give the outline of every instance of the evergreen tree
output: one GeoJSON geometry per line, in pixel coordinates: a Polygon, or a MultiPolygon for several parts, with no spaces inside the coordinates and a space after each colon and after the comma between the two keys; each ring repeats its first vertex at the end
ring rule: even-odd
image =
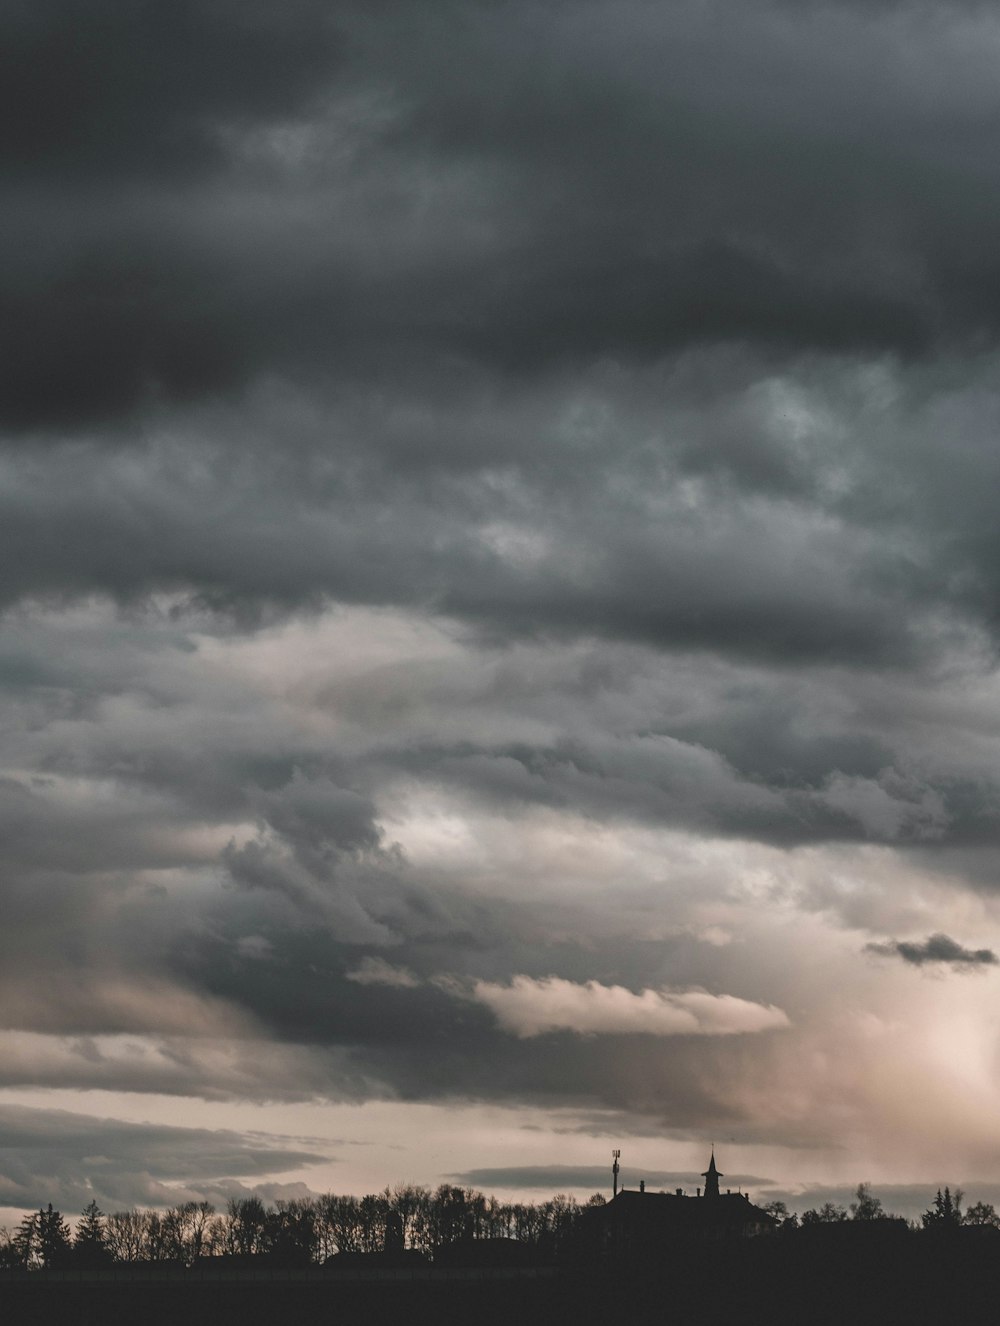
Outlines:
{"type": "Polygon", "coordinates": [[[67,1264],[73,1244],[70,1238],[69,1227],[61,1213],[52,1209],[52,1202],[34,1217],[34,1252],[40,1265],[46,1270],[56,1269],[67,1264]]]}
{"type": "Polygon", "coordinates": [[[74,1261],[88,1267],[104,1265],[112,1260],[108,1246],[105,1218],[96,1201],[92,1200],[83,1211],[78,1225],[73,1243],[73,1253],[74,1261]]]}
{"type": "Polygon", "coordinates": [[[961,1208],[961,1202],[964,1195],[960,1189],[956,1189],[953,1195],[947,1185],[943,1192],[939,1189],[934,1200],[932,1207],[923,1213],[921,1219],[924,1228],[934,1228],[941,1229],[956,1228],[962,1224],[963,1218],[961,1208]]]}
{"type": "Polygon", "coordinates": [[[26,1269],[32,1268],[38,1264],[38,1235],[37,1231],[38,1219],[37,1212],[23,1216],[10,1240],[14,1259],[17,1265],[26,1269]]]}
{"type": "Polygon", "coordinates": [[[0,1226],[0,1269],[12,1269],[19,1264],[13,1238],[6,1226],[0,1226]]]}

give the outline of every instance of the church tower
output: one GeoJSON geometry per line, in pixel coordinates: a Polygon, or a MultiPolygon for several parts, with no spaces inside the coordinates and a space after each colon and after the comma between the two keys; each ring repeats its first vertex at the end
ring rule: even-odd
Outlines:
{"type": "Polygon", "coordinates": [[[719,1180],[722,1176],[716,1167],[713,1146],[709,1167],[702,1175],[705,1179],[704,1195],[707,1199],[711,1197],[718,1198],[720,1195],[719,1180]]]}

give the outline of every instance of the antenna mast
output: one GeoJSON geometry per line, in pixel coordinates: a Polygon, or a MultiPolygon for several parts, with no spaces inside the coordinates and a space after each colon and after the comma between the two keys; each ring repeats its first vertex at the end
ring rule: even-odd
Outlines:
{"type": "Polygon", "coordinates": [[[618,1192],[619,1160],[621,1152],[619,1148],[612,1151],[613,1161],[612,1169],[613,1181],[613,1197],[616,1197],[618,1192]]]}

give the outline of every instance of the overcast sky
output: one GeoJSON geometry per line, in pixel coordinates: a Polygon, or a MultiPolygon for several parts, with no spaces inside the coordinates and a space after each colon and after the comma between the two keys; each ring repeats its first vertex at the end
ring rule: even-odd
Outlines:
{"type": "Polygon", "coordinates": [[[1000,83],[1000,20],[993,5],[935,0],[575,0],[9,0],[0,14],[0,735],[0,1208],[122,1206],[241,1192],[361,1191],[454,1178],[513,1195],[606,1188],[612,1146],[631,1177],[694,1186],[714,1141],[721,1169],[756,1195],[841,1191],[864,1179],[924,1206],[945,1181],[980,1197],[1000,1194],[1000,519],[1000,83]]]}

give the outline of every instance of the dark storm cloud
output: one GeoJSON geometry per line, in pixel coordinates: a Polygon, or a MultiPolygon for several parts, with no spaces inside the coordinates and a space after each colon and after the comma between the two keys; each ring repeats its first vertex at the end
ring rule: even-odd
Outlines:
{"type": "Polygon", "coordinates": [[[203,224],[175,224],[180,216],[192,221],[207,199],[198,192],[229,167],[231,138],[302,114],[336,77],[342,44],[330,6],[301,0],[285,5],[182,2],[165,10],[153,3],[55,1],[38,5],[14,2],[0,21],[1,168],[7,175],[4,239],[20,253],[0,287],[4,309],[2,415],[10,425],[27,428],[117,415],[161,394],[184,400],[244,380],[258,357],[249,352],[238,327],[247,321],[260,325],[263,311],[251,253],[233,271],[222,232],[208,240],[203,224]]]}
{"type": "Polygon", "coordinates": [[[283,4],[179,1],[165,9],[148,0],[46,0],[41,4],[12,0],[0,20],[0,165],[35,176],[58,171],[77,176],[176,171],[185,175],[221,162],[217,133],[223,126],[271,119],[300,109],[322,87],[336,65],[340,44],[329,5],[299,0],[283,4]]]}
{"type": "Polygon", "coordinates": [[[760,1100],[767,1096],[776,1074],[787,1070],[781,1053],[767,1037],[723,1038],[677,1037],[664,1048],[641,1036],[604,1038],[597,1053],[584,1039],[561,1035],[518,1042],[449,1036],[433,1040],[433,1055],[414,1046],[368,1051],[363,1058],[373,1079],[391,1083],[400,1100],[484,1099],[511,1105],[526,1102],[546,1108],[593,1107],[646,1117],[658,1133],[703,1141],[707,1130],[738,1132],[742,1142],[770,1140],[789,1147],[828,1145],[830,1134],[826,1120],[783,1117],[781,1125],[758,1114],[760,1100]]]}
{"type": "Polygon", "coordinates": [[[16,4],[4,19],[8,244],[20,257],[5,279],[8,381],[0,405],[8,425],[24,430],[127,415],[160,398],[183,400],[241,387],[261,372],[393,382],[408,367],[435,386],[476,360],[503,379],[608,357],[649,361],[683,346],[736,339],[788,350],[919,352],[946,335],[994,334],[998,307],[990,238],[1000,204],[989,170],[990,140],[969,134],[970,120],[995,114],[983,56],[970,79],[947,84],[947,73],[977,49],[960,22],[949,41],[919,8],[876,10],[680,4],[667,11],[630,4],[612,19],[603,5],[422,6],[419,22],[407,6],[189,4],[162,13],[153,5],[16,4]],[[926,118],[926,73],[942,82],[939,119],[914,135],[911,124],[926,118]]]}
{"type": "MultiPolygon", "coordinates": [[[[245,625],[260,620],[262,610],[316,607],[328,595],[345,601],[426,605],[467,620],[490,636],[600,634],[642,640],[660,647],[729,649],[753,656],[907,665],[938,646],[940,633],[919,629],[943,596],[930,552],[952,532],[945,529],[924,551],[901,560],[865,527],[817,504],[736,498],[727,481],[702,483],[693,495],[665,440],[660,451],[629,442],[630,422],[623,420],[624,442],[616,447],[609,433],[605,455],[575,461],[564,440],[554,437],[550,465],[565,455],[566,472],[498,474],[483,456],[479,474],[416,476],[395,473],[364,450],[369,430],[355,444],[276,454],[263,440],[248,453],[201,437],[116,456],[78,446],[60,448],[45,459],[12,458],[3,510],[4,600],[107,592],[128,603],[157,588],[190,594],[193,603],[231,612],[245,625]]],[[[961,556],[955,573],[971,571],[970,558],[961,556]]],[[[552,437],[554,420],[542,425],[542,441],[552,437]]]]}
{"type": "Polygon", "coordinates": [[[972,970],[977,967],[997,965],[1000,960],[991,949],[985,948],[973,950],[964,947],[945,934],[939,933],[930,936],[923,942],[892,940],[866,945],[866,951],[883,956],[897,956],[906,963],[917,966],[944,964],[960,969],[972,970]]]}
{"type": "MultiPolygon", "coordinates": [[[[0,823],[7,824],[8,867],[4,882],[4,1012],[8,1024],[50,1033],[257,1035],[324,1051],[313,1071],[288,1074],[282,1061],[255,1080],[250,1051],[224,1067],[172,1049],[164,1056],[17,1062],[9,1079],[257,1095],[402,1088],[413,1098],[494,1092],[565,1093],[582,1101],[592,1091],[620,1106],[639,1087],[630,1069],[613,1088],[591,1067],[589,1050],[566,1037],[550,1059],[500,1033],[488,1011],[430,984],[393,990],[344,978],[373,953],[426,982],[442,973],[502,983],[514,972],[587,981],[599,959],[608,982],[625,980],[633,987],[706,981],[706,959],[693,962],[680,944],[642,950],[626,936],[613,947],[563,912],[464,893],[462,881],[414,869],[379,825],[373,792],[398,774],[474,796],[506,814],[540,806],[612,820],[704,826],[714,833],[749,833],[778,842],[857,836],[909,841],[938,822],[921,783],[886,776],[808,795],[740,777],[706,746],[645,734],[646,712],[716,710],[705,662],[690,664],[695,690],[667,688],[657,659],[589,650],[574,658],[463,653],[424,671],[403,661],[323,688],[328,713],[361,723],[378,752],[331,752],[324,737],[306,737],[310,722],[283,726],[252,687],[207,677],[181,623],[149,614],[117,619],[105,609],[75,628],[11,622],[22,674],[44,679],[24,713],[25,731],[6,742],[17,762],[47,773],[0,786],[0,823]],[[545,744],[434,749],[403,741],[409,719],[504,728],[529,710],[590,734],[554,750],[545,744]],[[601,729],[629,715],[638,738],[611,741],[601,729]],[[230,836],[232,818],[244,823],[239,845],[230,836]],[[110,781],[118,793],[90,795],[110,781]]],[[[739,988],[723,961],[711,972],[711,988],[761,1000],[764,992],[739,988]]],[[[682,1114],[692,1120],[708,1108],[701,1087],[682,1114]]],[[[717,694],[731,697],[736,678],[723,667],[717,694]]],[[[669,1057],[688,1066],[699,1056],[679,1045],[669,1057]]],[[[795,710],[818,712],[807,687],[795,710]]],[[[635,1041],[624,1059],[645,1053],[635,1041]]]]}
{"type": "MultiPolygon", "coordinates": [[[[770,1002],[757,957],[719,957],[669,938],[692,910],[732,907],[744,880],[876,934],[925,933],[926,920],[873,917],[877,856],[828,859],[795,888],[737,852],[680,882],[676,861],[613,858],[590,880],[588,852],[518,835],[532,816],[571,835],[657,830],[787,849],[782,868],[805,870],[792,848],[864,843],[949,862],[955,881],[994,888],[997,790],[990,674],[997,643],[998,314],[995,29],[975,7],[738,4],[102,4],[9,6],[0,22],[2,188],[0,542],[5,765],[0,787],[3,1019],[44,1039],[4,1061],[5,1081],[275,1098],[487,1099],[644,1110],[680,1132],[728,1123],[786,1144],[826,1136],[824,1121],[761,1123],[760,1102],[788,1068],[779,1045],[613,1036],[600,1052],[571,1034],[519,1040],[467,996],[474,982],[553,977],[650,989],[672,985],[770,1002]],[[357,980],[365,959],[413,974],[410,985],[357,980]],[[366,653],[383,611],[411,632],[366,653]],[[53,1046],[60,1033],[133,1040],[53,1046]],[[635,868],[634,915],[613,929],[635,868]],[[477,815],[505,826],[482,843],[477,815]],[[436,639],[422,654],[413,619],[436,639]]],[[[993,963],[940,937],[889,949],[909,963],[993,963]]]]}
{"type": "Polygon", "coordinates": [[[223,1192],[241,1189],[240,1179],[252,1181],[330,1159],[303,1147],[230,1131],[130,1123],[69,1112],[0,1105],[1,1205],[36,1209],[50,1201],[72,1215],[94,1199],[106,1211],[138,1204],[162,1204],[191,1199],[190,1194],[210,1194],[215,1201],[223,1192]]]}
{"type": "MultiPolygon", "coordinates": [[[[512,1104],[527,1101],[543,1106],[599,1106],[611,1110],[636,1109],[674,1130],[737,1127],[746,1138],[757,1128],[745,1096],[726,1085],[738,1078],[763,1084],[781,1058],[780,1034],[716,1037],[677,1035],[664,1042],[644,1035],[622,1034],[603,1037],[599,1055],[588,1038],[563,1032],[524,1040],[502,1031],[494,1016],[467,996],[467,982],[443,978],[432,984],[359,983],[338,970],[339,946],[318,934],[272,932],[274,951],[249,960],[234,948],[206,942],[177,956],[178,968],[199,988],[246,1010],[281,1043],[304,1045],[329,1052],[315,1061],[312,1085],[338,1099],[353,1099],[387,1093],[403,1101],[480,1099],[512,1104]]],[[[494,951],[471,953],[461,935],[441,942],[455,954],[464,948],[471,969],[508,968],[513,950],[530,956],[532,945],[496,939],[494,951]]],[[[416,967],[427,956],[420,941],[390,951],[416,967]]],[[[274,1072],[262,1076],[261,1093],[283,1096],[279,1064],[274,1072]]],[[[540,936],[533,956],[541,971],[552,958],[553,944],[540,936]]],[[[785,1138],[788,1145],[799,1135],[815,1137],[815,1130],[790,1126],[785,1138]]],[[[589,956],[577,950],[576,960],[583,965],[589,956]]],[[[291,1099],[303,1084],[291,1083],[291,1099]]]]}
{"type": "Polygon", "coordinates": [[[968,457],[947,480],[964,520],[915,508],[900,464],[938,476],[934,449],[911,439],[908,417],[872,460],[850,441],[825,490],[811,461],[827,454],[821,440],[776,442],[740,399],[744,382],[837,350],[842,370],[866,355],[932,345],[942,328],[979,329],[982,312],[966,313],[936,254],[986,254],[976,237],[996,208],[968,122],[992,105],[988,83],[942,84],[936,130],[915,141],[909,117],[927,115],[921,74],[968,55],[969,31],[958,22],[946,40],[920,10],[679,6],[667,13],[630,5],[613,22],[601,6],[427,6],[416,23],[405,7],[275,7],[17,7],[8,16],[13,57],[66,91],[40,100],[49,115],[9,119],[12,160],[32,157],[32,175],[9,186],[8,379],[0,410],[33,440],[50,429],[48,459],[16,463],[3,516],[4,599],[108,592],[125,601],[168,588],[252,624],[270,609],[313,607],[325,600],[432,605],[498,635],[588,632],[797,661],[829,659],[909,667],[938,637],[926,616],[951,603],[990,620],[994,534],[982,511],[984,457],[968,457]],[[736,343],[737,357],[705,366],[697,429],[679,403],[688,347],[736,343]],[[607,365],[601,434],[585,413],[570,433],[560,418],[607,365]],[[490,518],[551,539],[518,560],[485,526],[490,518]],[[285,379],[297,390],[235,409],[245,388],[285,379]],[[128,460],[109,454],[95,421],[121,418],[128,460]],[[217,415],[183,423],[171,408],[207,398],[217,415]],[[706,402],[733,392],[732,417],[704,424],[706,402]],[[955,174],[954,205],[940,203],[944,165],[955,174]],[[84,182],[97,170],[113,178],[103,193],[84,182]],[[175,177],[180,160],[193,164],[182,191],[175,177]],[[679,496],[693,475],[704,491],[679,496]]]}
{"type": "MultiPolygon", "coordinates": [[[[862,839],[891,842],[934,841],[947,831],[955,841],[974,832],[981,799],[967,807],[968,825],[950,814],[951,803],[926,785],[884,768],[871,777],[827,771],[819,786],[807,787],[802,768],[795,768],[793,786],[780,772],[771,780],[742,776],[720,754],[697,743],[685,743],[668,734],[644,734],[622,743],[602,742],[597,736],[587,744],[566,743],[555,749],[541,747],[410,751],[399,755],[401,767],[425,772],[457,789],[478,793],[488,804],[536,806],[587,811],[606,819],[625,818],[781,844],[862,839]]],[[[766,743],[757,759],[770,759],[766,743]]]]}

